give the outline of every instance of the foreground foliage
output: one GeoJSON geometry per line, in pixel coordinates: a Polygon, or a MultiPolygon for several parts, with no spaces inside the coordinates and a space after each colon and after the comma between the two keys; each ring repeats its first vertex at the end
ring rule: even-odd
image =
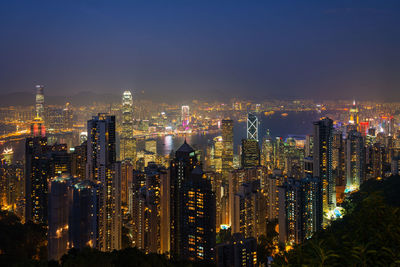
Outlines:
{"type": "Polygon", "coordinates": [[[326,229],[318,233],[308,240],[287,253],[283,253],[274,259],[274,266],[394,266],[400,266],[400,176],[393,176],[381,181],[372,180],[364,183],[359,192],[355,193],[346,201],[345,205],[347,212],[342,220],[335,221],[326,229]]]}

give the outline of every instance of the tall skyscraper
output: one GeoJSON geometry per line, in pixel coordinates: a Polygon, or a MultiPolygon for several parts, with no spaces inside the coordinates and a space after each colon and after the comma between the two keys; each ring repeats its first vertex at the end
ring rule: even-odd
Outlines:
{"type": "Polygon", "coordinates": [[[363,139],[361,133],[353,130],[349,132],[346,141],[346,174],[347,178],[346,189],[348,191],[358,190],[361,184],[365,178],[365,157],[364,144],[363,139]]]}
{"type": "Polygon", "coordinates": [[[321,120],[314,123],[314,135],[313,158],[313,175],[321,180],[322,184],[323,210],[325,214],[336,207],[336,198],[335,181],[333,176],[332,167],[332,153],[333,131],[333,121],[326,117],[321,120]]]}
{"type": "Polygon", "coordinates": [[[185,129],[189,126],[190,120],[189,106],[185,106],[187,105],[181,107],[181,115],[182,127],[185,129]]]}
{"type": "Polygon", "coordinates": [[[48,185],[47,181],[50,170],[49,169],[47,157],[45,155],[48,149],[46,137],[31,137],[26,139],[25,148],[25,183],[26,201],[25,220],[27,221],[31,220],[38,223],[47,223],[47,199],[48,185]]]}
{"type": "Polygon", "coordinates": [[[251,113],[249,113],[247,119],[247,139],[255,140],[259,141],[258,136],[258,120],[257,116],[251,113]]]}
{"type": "Polygon", "coordinates": [[[307,177],[300,180],[289,177],[283,185],[279,187],[279,240],[281,244],[293,246],[294,244],[298,244],[309,238],[317,231],[321,229],[323,216],[322,209],[320,183],[318,178],[307,177]]]}
{"type": "Polygon", "coordinates": [[[194,168],[200,164],[197,160],[194,149],[187,144],[185,139],[184,144],[175,152],[175,157],[170,164],[170,226],[171,230],[170,231],[171,253],[172,257],[182,258],[183,245],[182,240],[184,237],[182,232],[183,222],[184,224],[182,211],[185,204],[182,199],[183,185],[185,180],[188,179],[194,168]]]}
{"type": "Polygon", "coordinates": [[[181,215],[182,215],[181,236],[181,241],[180,254],[182,259],[197,261],[201,260],[214,261],[215,257],[216,229],[215,230],[216,220],[216,208],[215,195],[212,189],[211,183],[203,173],[200,166],[196,166],[188,177],[183,182],[182,190],[181,194],[182,198],[181,215]]]}
{"type": "Polygon", "coordinates": [[[136,171],[134,174],[134,184],[132,187],[132,214],[134,225],[133,237],[135,246],[147,253],[160,253],[168,251],[165,247],[165,239],[169,240],[164,231],[168,231],[164,228],[169,225],[169,222],[164,219],[167,214],[163,213],[163,208],[168,209],[168,208],[165,202],[165,196],[162,195],[161,188],[165,190],[165,185],[167,173],[166,169],[152,162],[143,172],[136,171]],[[162,226],[162,222],[167,224],[162,226]]]}
{"type": "Polygon", "coordinates": [[[36,85],[36,104],[35,108],[36,112],[36,117],[43,119],[44,119],[44,86],[42,85],[36,85]]]}
{"type": "Polygon", "coordinates": [[[223,178],[227,180],[228,175],[229,173],[233,168],[233,155],[234,150],[233,129],[234,121],[232,120],[222,120],[222,170],[223,178]]]}
{"type": "Polygon", "coordinates": [[[120,160],[130,160],[134,164],[136,161],[136,140],[133,136],[133,100],[132,95],[130,91],[124,91],[122,98],[122,126],[120,150],[120,160]]]}
{"type": "Polygon", "coordinates": [[[121,163],[116,161],[116,146],[115,123],[115,116],[111,116],[106,114],[99,114],[88,121],[87,164],[87,178],[91,180],[100,182],[102,187],[100,198],[98,227],[99,231],[97,248],[103,251],[110,251],[121,248],[121,163]]]}
{"type": "Polygon", "coordinates": [[[101,183],[89,180],[85,180],[72,185],[72,192],[69,225],[69,237],[70,247],[73,248],[81,249],[85,247],[97,248],[98,236],[98,223],[99,215],[100,195],[102,188],[101,183]]]}
{"type": "Polygon", "coordinates": [[[233,208],[231,214],[232,220],[231,229],[232,233],[240,233],[246,238],[251,237],[258,238],[262,235],[266,234],[266,204],[264,196],[261,192],[260,185],[260,180],[256,180],[251,182],[241,184],[239,187],[239,191],[234,195],[234,199],[233,208]]]}
{"type": "Polygon", "coordinates": [[[254,139],[242,139],[242,147],[241,160],[241,164],[242,168],[248,168],[255,167],[260,165],[260,151],[258,141],[254,139]]]}
{"type": "Polygon", "coordinates": [[[48,213],[48,257],[49,259],[58,261],[69,249],[69,219],[71,191],[70,185],[72,184],[72,178],[68,176],[60,176],[51,179],[49,182],[48,213]]]}

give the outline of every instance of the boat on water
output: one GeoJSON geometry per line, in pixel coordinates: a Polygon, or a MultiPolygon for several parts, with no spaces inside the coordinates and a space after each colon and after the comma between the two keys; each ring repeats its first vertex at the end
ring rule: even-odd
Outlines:
{"type": "Polygon", "coordinates": [[[284,117],[288,116],[288,113],[283,113],[280,115],[284,117]]]}

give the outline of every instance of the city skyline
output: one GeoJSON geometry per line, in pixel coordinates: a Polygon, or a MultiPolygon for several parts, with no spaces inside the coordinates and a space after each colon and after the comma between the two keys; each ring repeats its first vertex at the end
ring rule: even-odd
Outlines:
{"type": "Polygon", "coordinates": [[[400,262],[400,81],[400,33],[400,4],[393,0],[282,1],[139,0],[17,1],[0,1],[0,197],[0,266],[168,266],[263,267],[300,266],[394,266],[400,262]]]}

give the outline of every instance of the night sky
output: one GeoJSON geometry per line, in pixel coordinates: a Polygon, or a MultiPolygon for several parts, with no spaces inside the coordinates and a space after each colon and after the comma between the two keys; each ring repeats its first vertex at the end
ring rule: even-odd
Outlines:
{"type": "Polygon", "coordinates": [[[237,96],[252,99],[282,98],[369,99],[400,100],[400,0],[354,1],[255,1],[189,0],[183,1],[165,0],[161,1],[75,0],[34,0],[30,1],[10,0],[0,0],[0,93],[34,91],[34,84],[44,84],[48,95],[64,95],[87,91],[106,93],[119,93],[124,89],[131,89],[138,92],[142,91],[156,99],[188,98],[223,99],[237,96]]]}

